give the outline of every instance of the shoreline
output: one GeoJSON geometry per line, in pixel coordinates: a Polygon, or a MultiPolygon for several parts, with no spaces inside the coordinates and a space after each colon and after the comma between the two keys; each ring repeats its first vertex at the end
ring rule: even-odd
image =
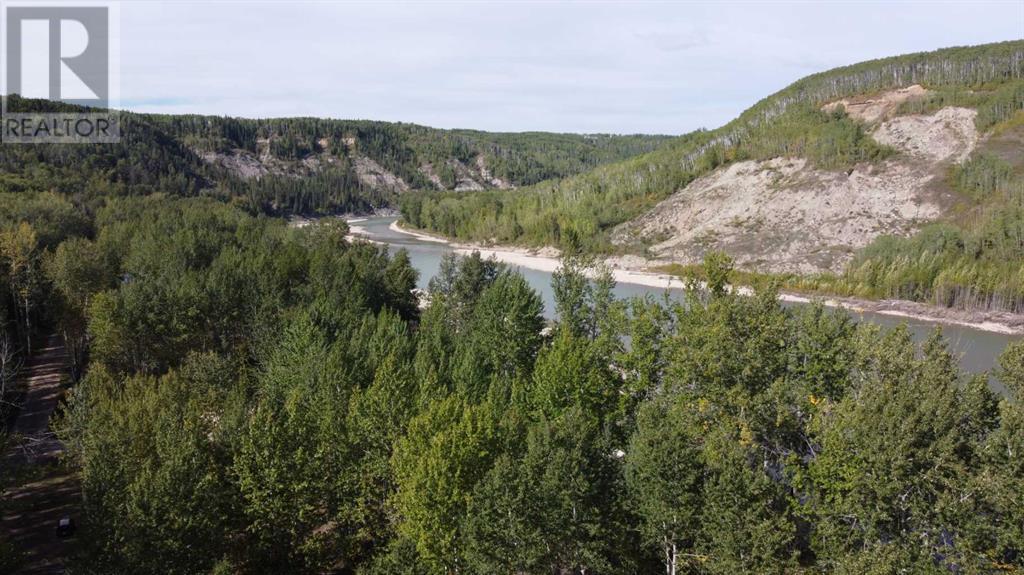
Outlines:
{"type": "Polygon", "coordinates": [[[424,241],[446,244],[451,244],[451,242],[444,238],[427,234],[423,232],[406,230],[400,227],[397,219],[389,225],[389,229],[396,232],[411,236],[424,241]]]}
{"type": "MultiPolygon", "coordinates": [[[[968,312],[903,300],[869,300],[845,297],[809,296],[788,292],[779,292],[779,300],[784,303],[805,304],[819,301],[827,307],[857,313],[868,313],[944,325],[952,325],[992,333],[1007,335],[1024,335],[1024,315],[1001,313],[968,312]]],[[[405,230],[395,221],[388,227],[393,231],[415,237],[420,240],[450,245],[457,254],[464,255],[477,251],[485,258],[493,257],[498,261],[508,264],[549,273],[555,271],[560,264],[558,249],[552,248],[531,249],[509,246],[493,247],[454,242],[440,237],[417,231],[405,230]]],[[[665,289],[685,289],[686,283],[677,277],[666,274],[625,267],[608,266],[616,282],[665,289]]],[[[742,295],[751,295],[754,291],[745,285],[733,288],[742,295]]],[[[353,227],[352,233],[357,235],[361,231],[353,227]]]]}

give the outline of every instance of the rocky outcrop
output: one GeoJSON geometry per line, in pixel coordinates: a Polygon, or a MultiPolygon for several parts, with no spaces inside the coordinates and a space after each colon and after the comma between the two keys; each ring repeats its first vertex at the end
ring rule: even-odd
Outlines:
{"type": "Polygon", "coordinates": [[[354,169],[361,183],[374,189],[383,190],[394,192],[404,192],[410,189],[408,185],[403,179],[389,171],[373,160],[366,156],[360,155],[354,155],[352,158],[354,169]]]}
{"type": "MultiPolygon", "coordinates": [[[[740,266],[761,271],[809,273],[840,270],[857,250],[883,234],[910,234],[926,222],[939,218],[954,199],[941,183],[950,164],[964,160],[978,144],[974,109],[946,108],[934,114],[896,117],[882,122],[870,133],[877,141],[901,151],[895,158],[876,164],[862,164],[845,173],[815,169],[804,158],[777,158],[765,161],[741,161],[719,169],[695,181],[662,202],[645,215],[614,230],[613,241],[624,244],[646,241],[656,259],[695,264],[710,250],[724,250],[734,257],[740,266]]],[[[864,108],[864,118],[883,118],[888,112],[864,108]]]]}
{"type": "Polygon", "coordinates": [[[487,167],[485,157],[481,154],[476,157],[475,164],[476,167],[481,179],[483,180],[491,186],[501,189],[509,189],[514,187],[512,184],[500,178],[495,177],[487,167]]]}
{"type": "MultiPolygon", "coordinates": [[[[235,149],[228,152],[196,152],[204,161],[225,169],[240,179],[257,179],[267,175],[280,175],[294,177],[304,177],[315,173],[330,165],[342,162],[331,150],[330,142],[322,137],[317,143],[321,151],[307,156],[299,161],[284,161],[272,155],[268,139],[257,139],[256,153],[242,149],[235,149]]],[[[366,155],[359,153],[354,138],[342,138],[341,143],[341,153],[347,156],[361,184],[376,190],[400,193],[410,190],[411,186],[401,177],[366,155]]],[[[492,174],[487,165],[483,155],[477,155],[473,163],[467,164],[455,159],[446,160],[444,165],[455,174],[454,191],[477,191],[491,188],[508,189],[515,188],[511,183],[492,174]]],[[[419,170],[436,190],[448,190],[432,163],[427,162],[419,166],[419,170]]]]}
{"type": "Polygon", "coordinates": [[[904,88],[869,97],[865,96],[840,100],[826,104],[822,109],[826,111],[833,111],[840,108],[844,109],[847,115],[868,124],[872,124],[892,118],[903,103],[928,96],[929,92],[921,86],[917,84],[904,88]]]}
{"type": "Polygon", "coordinates": [[[419,170],[436,189],[444,191],[445,187],[440,177],[436,172],[432,164],[428,162],[423,164],[419,167],[419,170]]]}
{"type": "Polygon", "coordinates": [[[236,176],[243,179],[260,178],[271,171],[253,154],[245,150],[236,149],[229,153],[207,152],[199,153],[200,158],[207,163],[220,166],[236,176]]]}
{"type": "MultiPolygon", "coordinates": [[[[482,154],[476,156],[474,161],[469,165],[457,159],[450,159],[445,162],[445,166],[455,174],[455,184],[452,190],[457,191],[478,191],[491,188],[510,189],[516,187],[509,182],[494,176],[487,167],[485,158],[482,154]]],[[[424,175],[436,189],[441,190],[448,189],[438,174],[433,164],[424,162],[419,168],[420,173],[424,175]]]]}

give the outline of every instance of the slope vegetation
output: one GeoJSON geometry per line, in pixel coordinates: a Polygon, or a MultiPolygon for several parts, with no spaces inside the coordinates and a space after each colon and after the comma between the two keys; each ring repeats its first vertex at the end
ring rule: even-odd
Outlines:
{"type": "Polygon", "coordinates": [[[491,133],[468,130],[444,130],[403,123],[297,118],[261,120],[199,116],[152,116],[148,118],[200,155],[208,163],[224,167],[243,180],[271,177],[304,177],[332,171],[346,174],[355,186],[380,192],[401,193],[412,189],[465,191],[514,188],[547,179],[569,176],[608,162],[651,151],[670,137],[639,135],[632,136],[535,133],[491,133]]]}
{"type": "Polygon", "coordinates": [[[1017,135],[1024,108],[1024,40],[972,47],[951,48],[872,61],[812,75],[757,103],[723,128],[682,136],[653,152],[557,181],[545,182],[513,194],[494,190],[465,195],[408,195],[403,198],[403,217],[414,226],[471,241],[555,246],[601,253],[626,253],[679,263],[693,262],[710,250],[725,249],[749,271],[826,274],[787,279],[789,287],[868,297],[893,297],[966,308],[1024,311],[1024,255],[1020,155],[1017,135]]]}
{"type": "MultiPolygon", "coordinates": [[[[808,273],[840,270],[852,258],[854,250],[868,245],[875,237],[886,234],[904,235],[937,218],[957,200],[943,181],[949,167],[965,159],[976,146],[975,109],[948,107],[933,114],[904,116],[888,119],[882,104],[863,108],[860,117],[883,122],[870,130],[870,138],[898,153],[881,162],[862,162],[846,171],[816,169],[806,158],[790,157],[735,162],[703,176],[656,206],[641,217],[618,228],[612,236],[616,242],[666,238],[651,245],[652,254],[675,262],[696,263],[712,250],[735,254],[738,264],[763,271],[808,273]]],[[[882,94],[880,101],[897,101],[899,94],[882,94]]],[[[833,108],[833,114],[840,118],[843,108],[833,108]]]]}
{"type": "MultiPolygon", "coordinates": [[[[397,196],[412,189],[465,191],[493,188],[507,189],[583,172],[596,166],[651,151],[670,138],[663,136],[576,135],[543,133],[493,133],[465,130],[443,130],[402,123],[294,118],[258,120],[204,116],[176,116],[123,113],[122,117],[123,139],[119,145],[39,146],[7,146],[0,150],[0,191],[60,191],[89,201],[108,196],[139,195],[161,192],[173,195],[210,195],[238,202],[256,213],[312,213],[361,212],[396,204],[397,196]]],[[[42,111],[66,108],[63,104],[10,96],[8,104],[13,111],[42,111]]]]}

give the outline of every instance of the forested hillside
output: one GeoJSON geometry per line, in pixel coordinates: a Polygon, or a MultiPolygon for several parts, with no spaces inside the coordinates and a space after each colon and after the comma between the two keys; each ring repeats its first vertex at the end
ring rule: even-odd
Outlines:
{"type": "MultiPolygon", "coordinates": [[[[491,133],[467,130],[441,130],[411,124],[305,118],[254,120],[205,116],[175,116],[122,113],[122,143],[115,145],[37,146],[5,146],[0,152],[0,191],[58,191],[76,196],[77,201],[93,202],[105,196],[142,195],[158,191],[185,196],[204,195],[230,200],[254,213],[283,214],[320,214],[369,211],[383,207],[397,207],[397,196],[412,189],[463,191],[520,186],[579,173],[596,166],[653,150],[669,138],[662,136],[579,135],[540,133],[491,133]]],[[[59,104],[10,96],[8,104],[12,110],[35,111],[54,109],[59,104]]]]}
{"type": "MultiPolygon", "coordinates": [[[[790,280],[792,285],[801,289],[876,298],[896,298],[926,302],[953,308],[1024,312],[1024,112],[1018,112],[1012,119],[997,124],[972,157],[949,170],[946,182],[962,199],[948,214],[907,237],[882,236],[860,251],[841,273],[790,280]]],[[[1024,106],[1024,87],[1018,87],[1018,105],[1024,106]]]]}
{"type": "Polygon", "coordinates": [[[1024,75],[1024,41],[906,55],[867,62],[809,76],[759,102],[728,124],[713,131],[699,131],[676,139],[654,152],[563,180],[549,182],[516,194],[491,192],[462,196],[409,197],[403,213],[409,224],[464,239],[558,245],[567,237],[577,238],[592,249],[607,248],[609,231],[615,226],[634,217],[702,175],[724,164],[747,159],[768,159],[780,156],[800,156],[825,169],[845,169],[857,163],[885,157],[886,152],[865,136],[863,127],[852,119],[820,110],[825,103],[846,97],[920,84],[931,89],[943,89],[944,97],[961,105],[973,102],[979,108],[978,123],[984,129],[1010,119],[1023,107],[1020,82],[1024,75]]]}
{"type": "MultiPolygon", "coordinates": [[[[524,184],[567,174],[659,144],[660,138],[446,132],[406,125],[302,119],[269,121],[125,114],[122,145],[0,146],[0,423],[17,403],[16,369],[44,336],[60,334],[72,362],[53,428],[67,450],[63,462],[81,483],[82,506],[69,572],[87,574],[633,575],[1014,573],[1024,569],[1024,342],[1008,346],[993,373],[962,374],[940,331],[918,346],[905,328],[883,330],[818,305],[783,307],[774,283],[743,296],[728,288],[739,276],[729,255],[710,251],[681,299],[616,299],[611,272],[580,251],[612,251],[612,230],[719,168],[795,155],[822,173],[867,171],[904,156],[897,137],[886,140],[839,100],[917,83],[929,92],[892,111],[899,118],[932,114],[956,104],[985,137],[940,180],[954,199],[944,217],[910,237],[880,239],[854,257],[847,273],[782,278],[805,288],[937,300],[947,305],[1019,308],[1024,212],[1021,174],[1022,42],[886,59],[814,76],[762,102],[725,128],[676,138],[650,154],[516,191],[413,192],[437,176],[442,187],[480,178],[524,184]],[[343,220],[325,217],[298,228],[273,215],[372,209],[398,198],[410,223],[460,237],[569,247],[552,281],[556,319],[545,320],[542,299],[518,271],[478,255],[446,255],[422,302],[413,292],[418,277],[406,252],[351,238],[343,220]]],[[[23,565],[22,551],[0,532],[0,573],[16,573],[23,565]]],[[[17,507],[6,488],[27,478],[0,472],[0,511],[17,507]]],[[[55,104],[14,100],[23,110],[55,104]]]]}
{"type": "MultiPolygon", "coordinates": [[[[561,134],[537,132],[509,133],[492,133],[470,130],[442,130],[413,124],[304,118],[257,120],[200,116],[149,116],[151,120],[201,154],[229,155],[296,162],[307,160],[325,161],[339,155],[368,158],[409,187],[417,189],[468,190],[527,185],[584,171],[595,166],[650,151],[671,137],[640,135],[625,136],[561,134]]],[[[274,172],[272,160],[264,169],[274,172]]]]}
{"type": "MultiPolygon", "coordinates": [[[[690,292],[683,303],[614,299],[608,274],[587,281],[584,260],[567,259],[553,280],[559,320],[545,332],[541,298],[518,273],[477,255],[446,259],[422,310],[410,291],[417,277],[404,253],[345,239],[347,227],[335,219],[296,229],[208,198],[147,197],[111,199],[90,219],[54,193],[9,195],[3,204],[3,308],[21,335],[57,328],[76,351],[76,380],[54,425],[69,451],[68,464],[81,471],[84,511],[77,528],[81,551],[69,568],[78,573],[362,573],[366,574],[517,573],[998,573],[1024,568],[1024,470],[1017,454],[1024,446],[1024,345],[1008,348],[996,376],[1009,392],[1002,398],[990,392],[984,376],[964,377],[938,334],[918,350],[904,329],[887,333],[816,306],[784,309],[771,289],[746,298],[727,291],[729,261],[719,256],[707,261],[708,290],[690,292]]],[[[15,572],[18,551],[0,540],[0,567],[15,572]]]]}
{"type": "MultiPolygon", "coordinates": [[[[107,275],[113,251],[128,249],[125,244],[104,253],[102,262],[94,250],[83,254],[81,238],[97,240],[97,222],[129,198],[202,198],[211,213],[223,209],[237,217],[361,213],[396,206],[397,197],[413,186],[452,189],[521,185],[583,171],[595,165],[651,150],[667,138],[656,136],[571,135],[538,133],[498,134],[466,130],[440,130],[407,124],[305,119],[253,120],[195,116],[179,117],[124,113],[120,117],[122,140],[118,145],[0,145],[0,350],[0,425],[6,424],[22,391],[16,384],[18,372],[32,353],[34,337],[41,337],[40,326],[53,326],[55,314],[78,308],[77,322],[65,315],[61,329],[74,362],[73,374],[82,375],[92,342],[106,341],[111,345],[131,344],[87,334],[85,311],[93,295],[115,281],[107,275]],[[65,279],[47,279],[51,273],[67,274],[65,279]],[[76,291],[53,296],[61,287],[76,291]]],[[[5,104],[15,112],[80,111],[76,106],[9,95],[5,104]]],[[[166,338],[161,345],[168,354],[179,341],[171,325],[149,325],[144,338],[166,338]]],[[[135,297],[154,305],[153,293],[135,293],[135,297]]],[[[176,290],[198,289],[177,284],[178,276],[168,285],[176,290]]],[[[204,242],[203,250],[221,249],[204,242]]]]}
{"type": "Polygon", "coordinates": [[[703,253],[720,248],[733,253],[748,271],[801,273],[802,278],[788,277],[789,287],[872,297],[894,297],[972,309],[1024,311],[1024,219],[1021,214],[1024,150],[1021,140],[1024,104],[1024,43],[1020,41],[894,57],[812,75],[765,99],[722,128],[686,135],[651,153],[562,180],[547,182],[512,194],[490,191],[464,195],[408,195],[403,198],[403,216],[411,225],[466,240],[582,248],[595,253],[626,252],[655,258],[654,264],[698,262],[703,253]],[[958,132],[951,135],[971,156],[962,163],[955,148],[944,161],[929,162],[930,130],[909,148],[900,129],[922,117],[941,130],[950,109],[958,121],[969,117],[979,143],[958,132]],[[892,110],[894,128],[846,111],[844,104],[912,86],[921,88],[921,96],[906,100],[892,110]],[[865,198],[883,187],[893,194],[867,203],[848,196],[828,197],[828,193],[847,194],[858,185],[865,198]],[[777,193],[803,188],[805,196],[793,196],[792,212],[780,212],[777,193]],[[714,226],[701,227],[712,213],[726,209],[735,212],[714,226]],[[808,281],[808,270],[834,272],[808,281]],[[723,207],[705,199],[726,197],[723,207]],[[752,199],[740,192],[762,188],[752,199]],[[886,213],[906,209],[906,214],[893,218],[886,213]],[[815,220],[834,215],[836,221],[815,220]],[[736,183],[724,183],[727,173],[736,183]],[[631,225],[643,215],[642,225],[631,225]]]}

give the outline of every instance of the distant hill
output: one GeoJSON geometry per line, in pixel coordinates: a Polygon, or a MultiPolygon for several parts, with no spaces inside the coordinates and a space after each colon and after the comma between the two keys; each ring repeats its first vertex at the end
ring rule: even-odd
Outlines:
{"type": "MultiPolygon", "coordinates": [[[[123,140],[119,145],[33,146],[4,146],[0,151],[0,191],[55,190],[89,200],[109,195],[142,195],[157,192],[179,195],[216,195],[266,213],[314,213],[361,212],[396,204],[396,196],[411,190],[459,191],[512,188],[579,173],[600,165],[651,151],[672,138],[665,136],[631,135],[587,135],[540,133],[492,133],[469,130],[444,130],[403,123],[293,118],[259,120],[193,115],[178,116],[123,113],[123,140]]],[[[67,106],[51,102],[14,97],[9,97],[10,110],[39,111],[67,106]]]]}
{"type": "Polygon", "coordinates": [[[454,198],[405,196],[403,214],[410,224],[470,241],[580,247],[591,252],[641,255],[645,265],[693,264],[712,251],[726,251],[747,271],[785,275],[790,286],[860,296],[910,299],[960,307],[1024,311],[1024,111],[1024,40],[973,47],[954,48],[871,61],[809,76],[762,100],[724,127],[683,136],[650,153],[510,194],[493,190],[454,198]]]}

